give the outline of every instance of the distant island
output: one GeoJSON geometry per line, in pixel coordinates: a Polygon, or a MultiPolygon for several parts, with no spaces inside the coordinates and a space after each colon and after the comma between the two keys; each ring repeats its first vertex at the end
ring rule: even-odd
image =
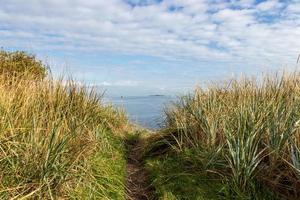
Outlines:
{"type": "Polygon", "coordinates": [[[150,97],[154,97],[152,96],[159,97],[164,96],[166,95],[156,94],[154,95],[147,95],[150,97]]]}

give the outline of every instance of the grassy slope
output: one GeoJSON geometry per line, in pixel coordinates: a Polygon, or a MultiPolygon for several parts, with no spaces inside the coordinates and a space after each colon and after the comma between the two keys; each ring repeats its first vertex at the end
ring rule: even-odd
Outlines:
{"type": "Polygon", "coordinates": [[[218,193],[220,192],[222,185],[220,181],[208,176],[195,166],[191,166],[186,153],[182,153],[176,154],[172,153],[164,157],[161,157],[157,159],[150,159],[146,162],[146,166],[151,175],[151,179],[152,183],[156,190],[159,199],[164,200],[178,200],[182,199],[195,200],[211,200],[218,199],[218,193]]]}
{"type": "Polygon", "coordinates": [[[300,115],[299,111],[300,105],[300,82],[297,73],[282,77],[269,77],[259,84],[253,80],[233,81],[227,86],[214,86],[207,90],[198,89],[195,93],[181,98],[175,103],[167,113],[166,128],[160,136],[150,139],[146,152],[147,165],[152,177],[153,182],[161,199],[275,199],[279,198],[288,199],[299,199],[300,180],[299,175],[300,167],[299,123],[300,115]]]}
{"type": "MultiPolygon", "coordinates": [[[[150,137],[145,156],[146,165],[159,198],[164,200],[181,199],[199,200],[204,199],[300,199],[300,125],[300,85],[299,74],[284,77],[270,78],[259,84],[253,80],[235,81],[224,87],[218,86],[205,90],[197,89],[194,94],[184,96],[167,111],[166,129],[157,137],[150,137]]],[[[125,199],[125,176],[126,152],[124,142],[125,133],[130,130],[125,115],[110,106],[103,106],[96,93],[86,88],[77,86],[71,82],[66,83],[49,80],[40,81],[40,78],[24,78],[26,73],[21,78],[0,76],[0,199],[125,199]]],[[[129,136],[132,140],[139,135],[134,134],[129,136]]]]}
{"type": "Polygon", "coordinates": [[[72,199],[125,199],[125,166],[126,162],[125,157],[125,153],[123,140],[110,134],[103,134],[101,140],[104,140],[101,142],[104,147],[98,149],[97,153],[91,157],[89,162],[85,166],[84,171],[90,171],[92,174],[85,174],[84,180],[77,184],[75,189],[71,187],[71,192],[68,196],[72,199]]]}
{"type": "Polygon", "coordinates": [[[125,171],[125,154],[122,134],[128,130],[126,126],[127,121],[123,113],[115,110],[109,106],[103,106],[100,99],[96,93],[85,88],[76,86],[71,81],[67,84],[50,80],[41,81],[19,80],[12,80],[8,83],[6,78],[0,77],[0,199],[23,198],[55,199],[60,198],[83,199],[124,199],[125,195],[124,183],[125,171]]]}

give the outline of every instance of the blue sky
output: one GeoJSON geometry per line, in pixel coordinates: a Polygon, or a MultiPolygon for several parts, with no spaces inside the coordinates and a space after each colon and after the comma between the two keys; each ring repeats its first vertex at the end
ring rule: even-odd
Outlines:
{"type": "Polygon", "coordinates": [[[62,74],[72,75],[77,81],[97,86],[102,89],[106,89],[109,95],[177,94],[192,90],[196,85],[214,81],[225,80],[234,76],[247,75],[256,75],[266,72],[285,69],[290,70],[295,68],[297,57],[300,52],[300,1],[293,0],[182,0],[44,0],[0,0],[0,46],[7,50],[25,50],[36,54],[41,59],[48,63],[56,77],[62,74]]]}

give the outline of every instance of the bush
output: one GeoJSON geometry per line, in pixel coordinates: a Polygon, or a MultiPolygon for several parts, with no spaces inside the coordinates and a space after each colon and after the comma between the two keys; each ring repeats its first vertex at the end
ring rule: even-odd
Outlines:
{"type": "Polygon", "coordinates": [[[0,50],[0,73],[10,78],[15,77],[30,77],[34,79],[38,79],[40,80],[46,77],[47,73],[47,70],[45,65],[33,55],[27,53],[23,51],[8,52],[3,50],[0,50]]]}

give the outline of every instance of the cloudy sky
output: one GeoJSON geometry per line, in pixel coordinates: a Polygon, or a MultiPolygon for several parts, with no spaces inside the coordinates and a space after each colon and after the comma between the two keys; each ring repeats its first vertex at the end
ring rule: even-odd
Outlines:
{"type": "Polygon", "coordinates": [[[108,88],[108,93],[119,95],[165,94],[178,93],[189,90],[197,84],[201,84],[212,80],[222,80],[242,74],[251,75],[256,75],[266,71],[295,68],[297,58],[300,52],[300,0],[143,0],[0,0],[0,46],[7,50],[24,50],[34,53],[52,66],[52,70],[55,76],[62,73],[70,74],[78,80],[104,88],[108,88]]]}

